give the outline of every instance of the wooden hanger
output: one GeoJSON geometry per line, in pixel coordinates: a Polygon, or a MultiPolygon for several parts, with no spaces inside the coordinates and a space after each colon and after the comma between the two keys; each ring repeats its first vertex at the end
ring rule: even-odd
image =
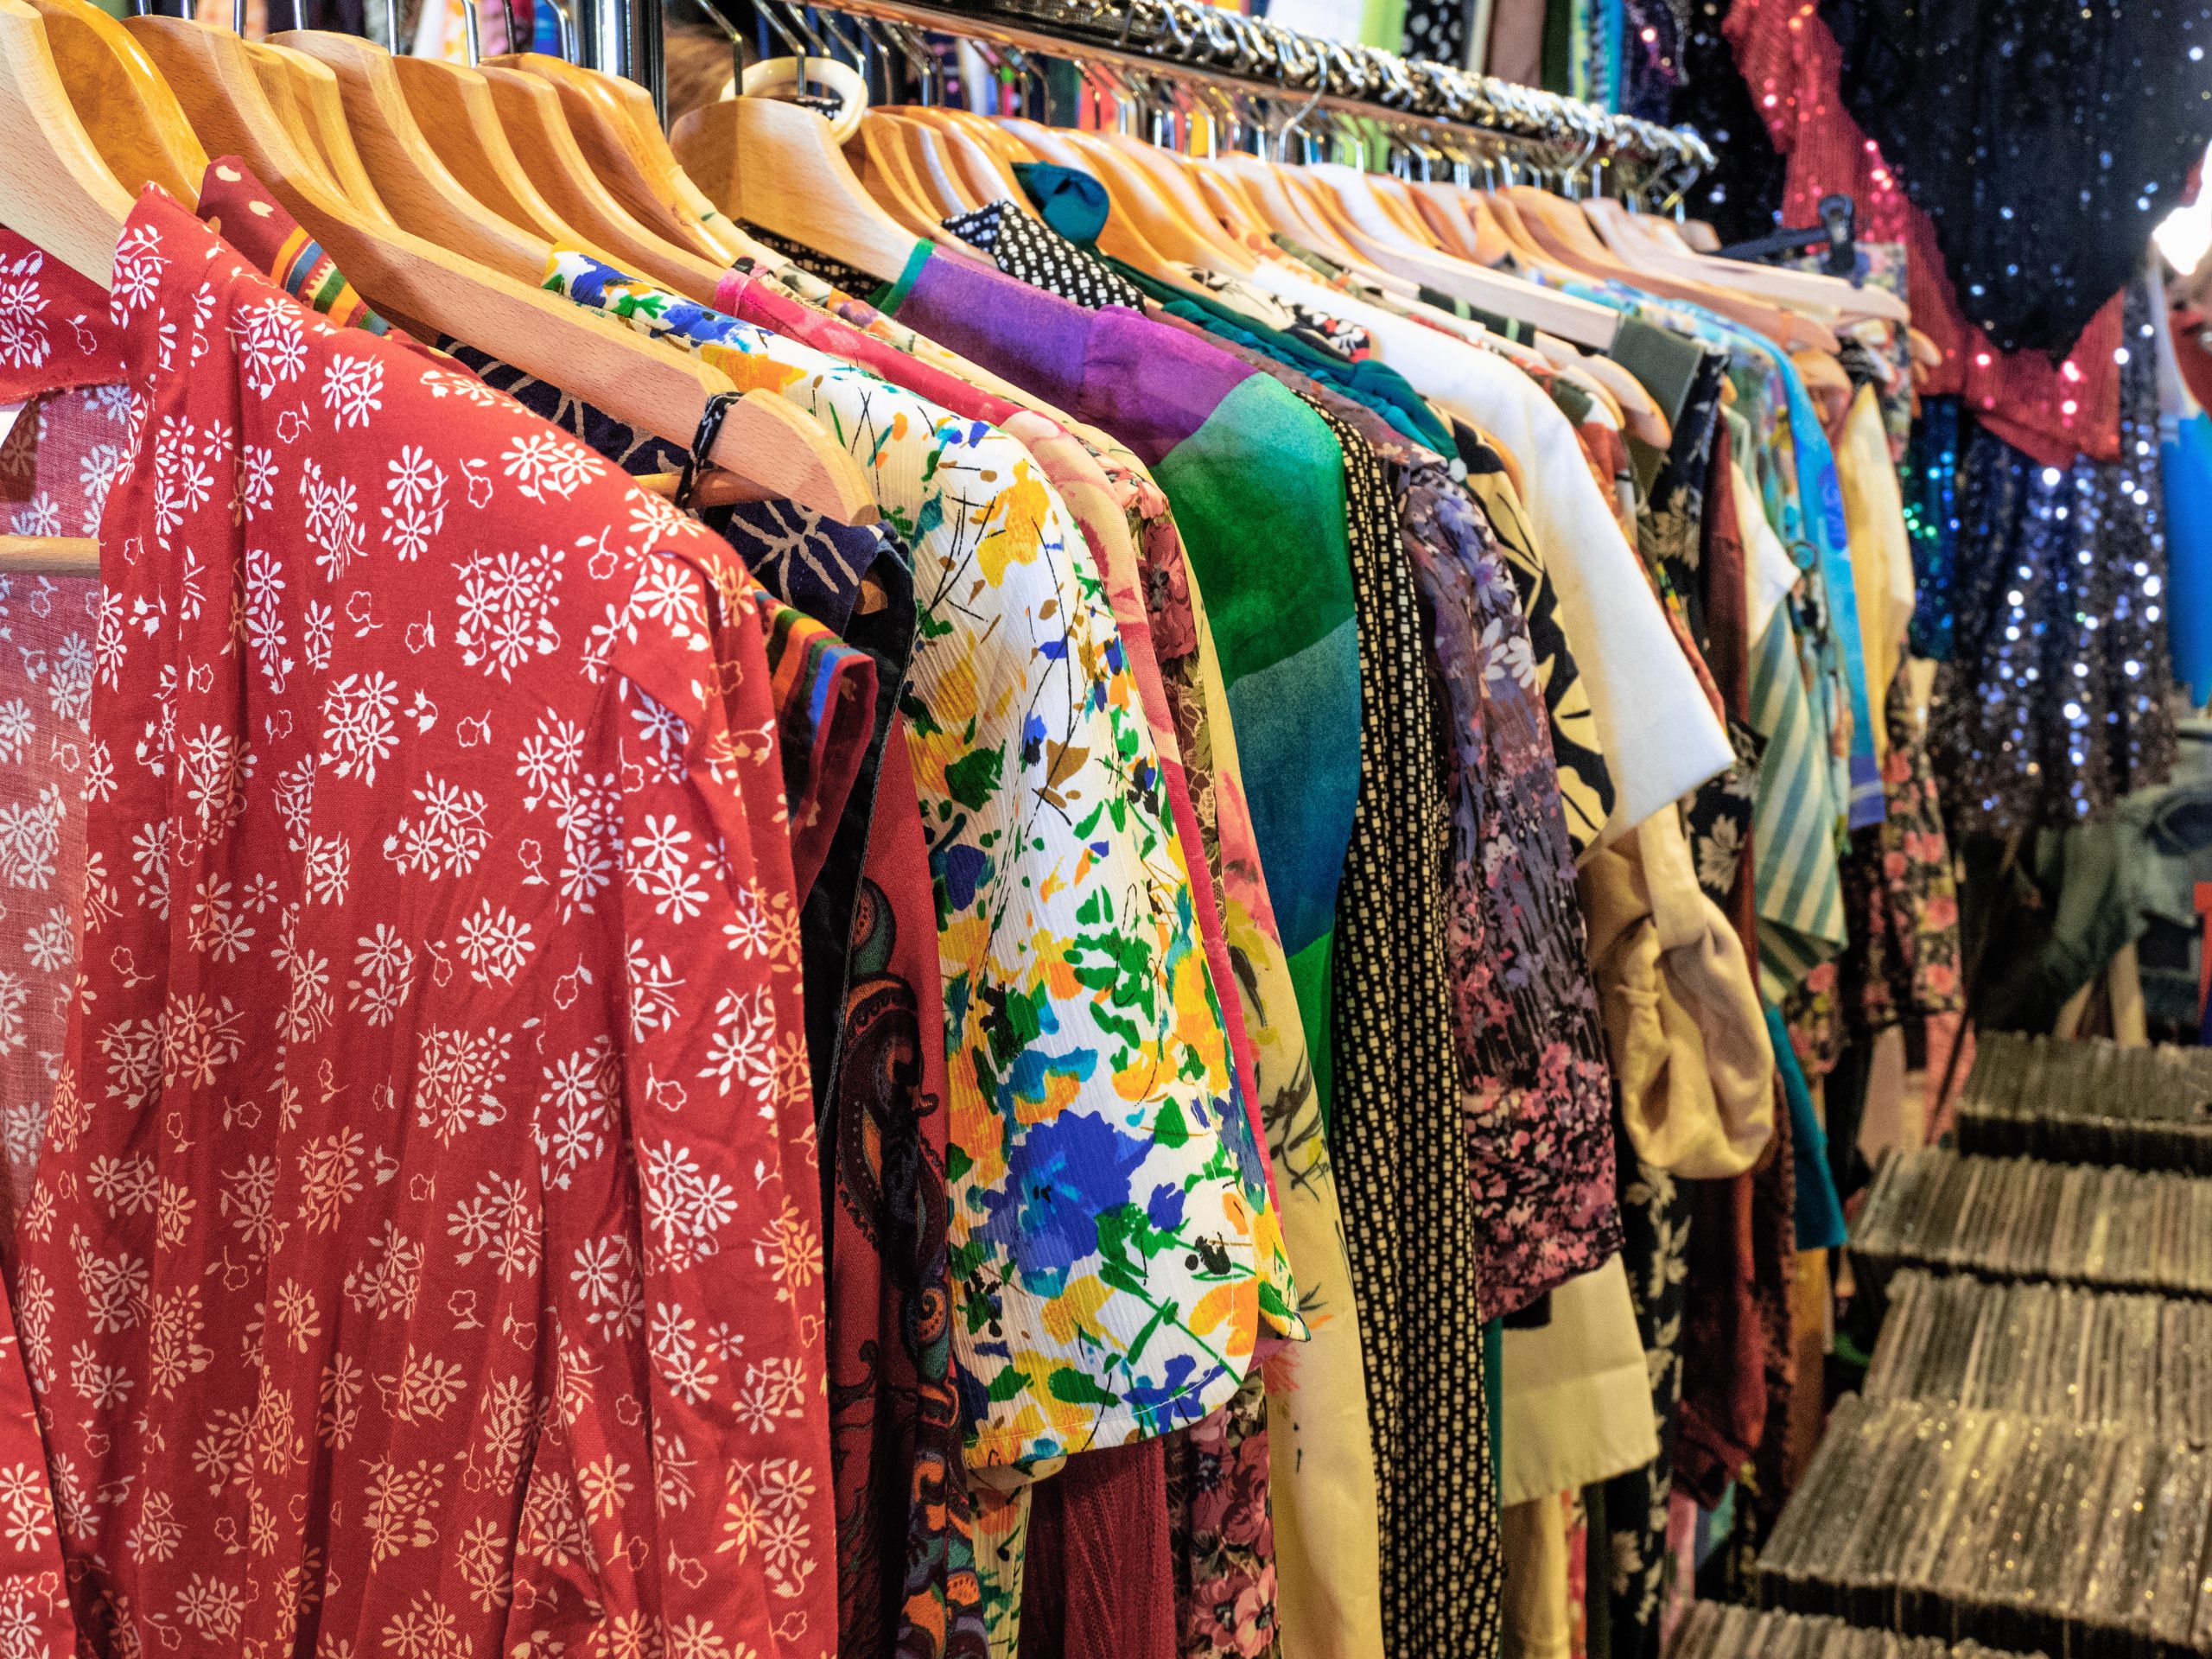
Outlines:
{"type": "Polygon", "coordinates": [[[627,117],[627,136],[641,168],[671,191],[684,211],[696,217],[715,240],[725,259],[746,256],[766,258],[769,251],[743,235],[742,230],[721,212],[688,175],[675,156],[649,91],[639,82],[627,78],[583,69],[556,57],[548,60],[566,69],[571,75],[596,84],[610,96],[613,112],[627,117]]]}
{"type": "Polygon", "coordinates": [[[872,111],[862,121],[858,138],[862,155],[853,165],[866,188],[899,222],[918,237],[937,241],[943,234],[930,193],[906,151],[895,124],[877,118],[872,111]]]}
{"type": "Polygon", "coordinates": [[[658,157],[647,158],[623,104],[599,77],[548,54],[524,52],[486,60],[489,66],[527,73],[553,87],[571,133],[593,168],[615,198],[639,222],[664,240],[702,257],[720,261],[725,270],[734,253],[682,199],[671,176],[679,170],[671,156],[666,167],[655,166],[658,157]]]}
{"type": "Polygon", "coordinates": [[[0,0],[0,153],[8,158],[0,170],[0,219],[52,257],[107,289],[111,289],[117,245],[132,208],[131,196],[100,154],[76,114],[59,73],[40,14],[21,0],[0,0]]]}
{"type": "Polygon", "coordinates": [[[1366,187],[1365,176],[1347,167],[1324,163],[1305,169],[1315,185],[1340,210],[1342,233],[1374,264],[1406,280],[1416,282],[1483,309],[1543,330],[1561,339],[1600,352],[1610,348],[1619,330],[1618,313],[1579,297],[1545,289],[1415,244],[1388,218],[1366,187]]]}
{"type": "Polygon", "coordinates": [[[1174,268],[1167,251],[1154,244],[1142,219],[1119,211],[1120,202],[1110,184],[1099,178],[1099,168],[1069,141],[1069,130],[1052,128],[1019,118],[1001,118],[1002,124],[1042,161],[1097,178],[1114,205],[1096,241],[1103,252],[1160,280],[1173,282],[1185,279],[1174,268]]]}
{"type": "Polygon", "coordinates": [[[170,88],[117,20],[86,0],[29,0],[32,9],[43,21],[43,32],[60,81],[98,152],[118,179],[156,183],[188,207],[194,202],[208,160],[170,88]]]}
{"type": "Polygon", "coordinates": [[[369,215],[372,211],[350,195],[332,167],[299,99],[295,95],[294,82],[284,61],[260,49],[258,43],[248,41],[247,56],[272,111],[305,157],[333,192],[349,200],[359,211],[369,215]]]}
{"type": "Polygon", "coordinates": [[[1593,382],[1630,435],[1662,451],[1671,447],[1672,428],[1664,413],[1649,391],[1625,369],[1601,353],[1584,354],[1541,332],[1534,342],[1537,349],[1561,374],[1593,382]]]}
{"type": "Polygon", "coordinates": [[[549,243],[516,226],[469,194],[439,157],[415,120],[385,48],[365,39],[324,31],[290,31],[275,39],[318,60],[334,73],[340,92],[347,123],[378,192],[403,227],[460,256],[534,286],[543,280],[551,251],[549,243]]]}
{"type": "Polygon", "coordinates": [[[918,238],[890,216],[861,186],[821,117],[798,105],[742,98],[695,108],[677,124],[671,146],[686,172],[730,216],[792,240],[887,283],[899,281],[917,249],[918,238]]]}
{"type": "Polygon", "coordinates": [[[1592,279],[1588,272],[1554,257],[1548,245],[1535,238],[1516,207],[1500,188],[1479,192],[1491,222],[1505,241],[1512,260],[1556,282],[1587,282],[1592,279]]]}
{"type": "Polygon", "coordinates": [[[1366,275],[1369,263],[1319,217],[1311,205],[1290,189],[1287,168],[1243,155],[1227,155],[1194,164],[1232,177],[1272,231],[1333,262],[1342,264],[1366,275]]]}
{"type": "Polygon", "coordinates": [[[1885,289],[1858,286],[1840,277],[1687,252],[1654,232],[1649,216],[1632,213],[1620,203],[1606,198],[1582,201],[1580,207],[1609,246],[1627,264],[1773,300],[1783,305],[1823,308],[1846,321],[1872,317],[1900,324],[1910,323],[1910,309],[1904,302],[1885,289]]]}
{"type": "Polygon", "coordinates": [[[1790,351],[1814,349],[1833,353],[1840,347],[1833,333],[1822,324],[1764,302],[1624,264],[1600,240],[1576,205],[1530,186],[1515,186],[1502,193],[1516,210],[1528,231],[1555,259],[1582,270],[1588,279],[1624,282],[1659,296],[1688,300],[1726,315],[1790,351]]]}
{"type": "Polygon", "coordinates": [[[1452,187],[1423,181],[1405,184],[1407,197],[1439,245],[1469,261],[1491,267],[1498,264],[1505,251],[1502,244],[1488,250],[1482,246],[1479,231],[1462,205],[1452,196],[1452,187]]]}
{"type": "MultiPolygon", "coordinates": [[[[689,447],[711,396],[735,390],[730,379],[697,358],[540,289],[536,280],[512,277],[403,230],[365,223],[325,186],[270,109],[238,36],[176,18],[135,16],[126,25],[175,91],[203,143],[240,157],[376,307],[467,342],[659,438],[689,447]]],[[[760,496],[788,498],[846,523],[870,523],[877,512],[867,480],[849,454],[794,407],[766,393],[750,394],[730,410],[709,459],[751,484],[760,496]]],[[[113,238],[103,259],[111,270],[113,238]]]]}
{"type": "Polygon", "coordinates": [[[1015,165],[1039,159],[1018,137],[1001,124],[972,111],[944,106],[926,106],[942,108],[951,119],[998,156],[1010,169],[1015,165]]]}
{"type": "MultiPolygon", "coordinates": [[[[9,161],[0,170],[0,219],[52,257],[106,289],[111,288],[116,249],[131,208],[131,198],[76,116],[39,12],[20,0],[0,0],[0,151],[9,161]]],[[[98,576],[99,545],[85,538],[0,536],[0,570],[25,574],[98,576]]],[[[157,147],[149,153],[155,162],[175,162],[157,147]]],[[[99,59],[79,57],[79,67],[98,66],[99,59]]]]}
{"type": "Polygon", "coordinates": [[[1259,257],[1271,258],[1282,257],[1271,238],[1269,229],[1233,176],[1194,165],[1191,157],[1181,158],[1183,168],[1217,223],[1259,257]]]}
{"type": "Polygon", "coordinates": [[[834,141],[842,148],[849,147],[870,105],[866,80],[858,69],[834,57],[792,55],[760,60],[746,67],[735,94],[807,103],[830,120],[834,141]],[[825,105],[834,100],[836,113],[830,114],[825,105]]]}
{"type": "Polygon", "coordinates": [[[1491,211],[1486,193],[1471,187],[1433,185],[1413,187],[1416,204],[1433,223],[1436,208],[1452,213],[1472,231],[1476,243],[1475,262],[1492,268],[1503,264],[1514,251],[1513,244],[1491,211]]]}
{"type": "Polygon", "coordinates": [[[319,156],[342,194],[369,217],[391,224],[397,223],[375,188],[353,140],[337,77],[329,67],[295,47],[272,42],[249,44],[265,92],[277,80],[286,83],[298,118],[292,129],[311,156],[319,156]]]}
{"type": "Polygon", "coordinates": [[[672,243],[638,219],[613,195],[583,153],[568,124],[557,92],[550,83],[521,72],[486,65],[478,67],[511,149],[543,195],[565,221],[613,256],[613,264],[696,299],[702,282],[718,283],[726,268],[717,257],[702,256],[690,245],[672,243]]]}
{"type": "Polygon", "coordinates": [[[1105,132],[1084,136],[1090,145],[1114,152],[1147,180],[1182,223],[1191,226],[1216,252],[1211,267],[1247,276],[1254,268],[1254,256],[1239,239],[1229,233],[1173,153],[1127,134],[1105,132]]]}
{"type": "Polygon", "coordinates": [[[923,123],[891,111],[870,111],[862,124],[878,124],[887,142],[899,149],[938,220],[969,213],[982,206],[982,200],[966,182],[938,131],[923,123]]]}
{"type": "Polygon", "coordinates": [[[899,106],[889,111],[934,131],[942,141],[945,155],[980,207],[999,200],[1009,200],[1022,212],[1029,212],[1027,196],[1001,152],[976,135],[976,126],[988,127],[989,123],[960,121],[950,111],[931,106],[899,106]]]}
{"type": "Polygon", "coordinates": [[[1368,194],[1376,205],[1403,234],[1421,247],[1450,252],[1414,204],[1405,182],[1389,175],[1379,173],[1362,173],[1368,194]]]}
{"type": "Polygon", "coordinates": [[[0,535],[0,573],[72,577],[98,577],[100,574],[99,542],[93,538],[0,535]]]}
{"type": "Polygon", "coordinates": [[[391,63],[409,109],[427,142],[471,196],[520,229],[550,241],[585,242],[588,238],[569,224],[543,196],[510,145],[484,75],[472,67],[434,59],[398,55],[391,63]]]}
{"type": "Polygon", "coordinates": [[[1672,232],[1692,251],[1708,254],[1718,254],[1724,244],[1713,225],[1700,219],[1687,219],[1675,224],[1672,232]]]}

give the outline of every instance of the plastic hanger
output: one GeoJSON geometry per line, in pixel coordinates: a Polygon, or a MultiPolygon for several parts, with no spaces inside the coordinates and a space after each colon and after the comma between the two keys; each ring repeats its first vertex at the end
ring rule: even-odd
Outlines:
{"type": "Polygon", "coordinates": [[[157,184],[182,204],[194,203],[208,160],[169,87],[118,20],[86,0],[28,0],[32,10],[44,22],[42,31],[60,80],[92,143],[110,170],[118,178],[157,184]]]}
{"type": "MultiPolygon", "coordinates": [[[[378,308],[472,344],[661,439],[689,447],[711,396],[735,391],[728,378],[694,357],[544,292],[531,279],[517,279],[402,230],[363,222],[322,181],[270,110],[238,36],[178,19],[140,16],[125,24],[169,84],[202,142],[240,157],[378,308]]],[[[782,399],[749,393],[728,411],[709,458],[763,497],[787,498],[846,523],[872,522],[877,510],[864,475],[848,453],[782,399]]],[[[111,270],[111,238],[104,264],[111,270]]]]}
{"type": "Polygon", "coordinates": [[[918,238],[887,213],[863,188],[821,117],[798,105],[743,98],[701,106],[682,118],[671,136],[672,150],[687,173],[731,217],[798,242],[886,283],[897,282],[917,251],[918,238]]]}

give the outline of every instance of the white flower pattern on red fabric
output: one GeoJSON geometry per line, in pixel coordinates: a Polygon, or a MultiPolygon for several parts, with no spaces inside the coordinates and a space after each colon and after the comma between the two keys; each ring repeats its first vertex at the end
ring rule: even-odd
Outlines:
{"type": "MultiPolygon", "coordinates": [[[[49,1042],[41,1160],[17,1228],[21,1368],[0,1362],[0,1627],[44,1569],[43,1639],[68,1651],[63,1560],[84,1611],[131,1648],[289,1653],[309,1622],[355,1632],[353,1659],[599,1652],[821,1659],[836,1640],[819,1295],[820,1240],[797,972],[794,910],[766,656],[749,579],[726,548],[501,397],[394,341],[334,329],[284,298],[174,205],[149,194],[119,245],[111,327],[88,287],[0,234],[0,359],[42,334],[50,365],[88,317],[130,397],[100,396],[105,435],[55,506],[100,519],[110,589],[81,607],[28,681],[0,677],[0,745],[34,747],[67,726],[84,795],[0,792],[0,880],[35,891],[22,961],[0,954],[0,1058],[49,1042]],[[73,822],[82,824],[81,963],[53,919],[73,822]],[[67,1043],[33,1034],[37,999],[81,970],[67,1043]],[[725,1547],[733,1505],[763,1516],[741,1560],[725,1547]],[[50,1415],[45,1452],[29,1405],[35,1390],[50,1415]]],[[[5,658],[21,584],[0,588],[0,665],[5,658]]]]}

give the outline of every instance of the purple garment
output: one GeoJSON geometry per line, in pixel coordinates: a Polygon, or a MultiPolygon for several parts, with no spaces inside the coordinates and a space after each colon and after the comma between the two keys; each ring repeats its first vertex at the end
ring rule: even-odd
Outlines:
{"type": "Polygon", "coordinates": [[[1196,434],[1251,372],[1220,349],[1121,306],[1090,309],[972,262],[932,257],[926,260],[895,309],[897,318],[952,352],[999,372],[1029,391],[1083,419],[1106,428],[1151,467],[1158,467],[1179,443],[1196,434]]]}

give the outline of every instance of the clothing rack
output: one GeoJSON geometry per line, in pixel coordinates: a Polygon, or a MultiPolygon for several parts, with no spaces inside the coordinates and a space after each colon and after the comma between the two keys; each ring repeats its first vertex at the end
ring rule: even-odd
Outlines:
{"type": "MultiPolygon", "coordinates": [[[[1234,130],[1244,100],[1258,99],[1290,111],[1281,124],[1255,124],[1283,140],[1316,109],[1370,120],[1411,140],[1402,149],[1426,176],[1440,153],[1458,168],[1469,162],[1448,146],[1471,145],[1484,166],[1533,161],[1568,194],[1603,188],[1607,168],[1636,170],[1635,189],[1671,207],[1715,158],[1693,129],[1669,129],[1572,99],[1365,45],[1328,41],[1272,22],[1189,0],[990,0],[959,6],[931,0],[832,0],[823,10],[972,40],[1138,78],[1161,77],[1210,92],[1234,130]]],[[[659,52],[664,0],[577,0],[579,60],[645,83],[665,111],[659,52]]]]}

